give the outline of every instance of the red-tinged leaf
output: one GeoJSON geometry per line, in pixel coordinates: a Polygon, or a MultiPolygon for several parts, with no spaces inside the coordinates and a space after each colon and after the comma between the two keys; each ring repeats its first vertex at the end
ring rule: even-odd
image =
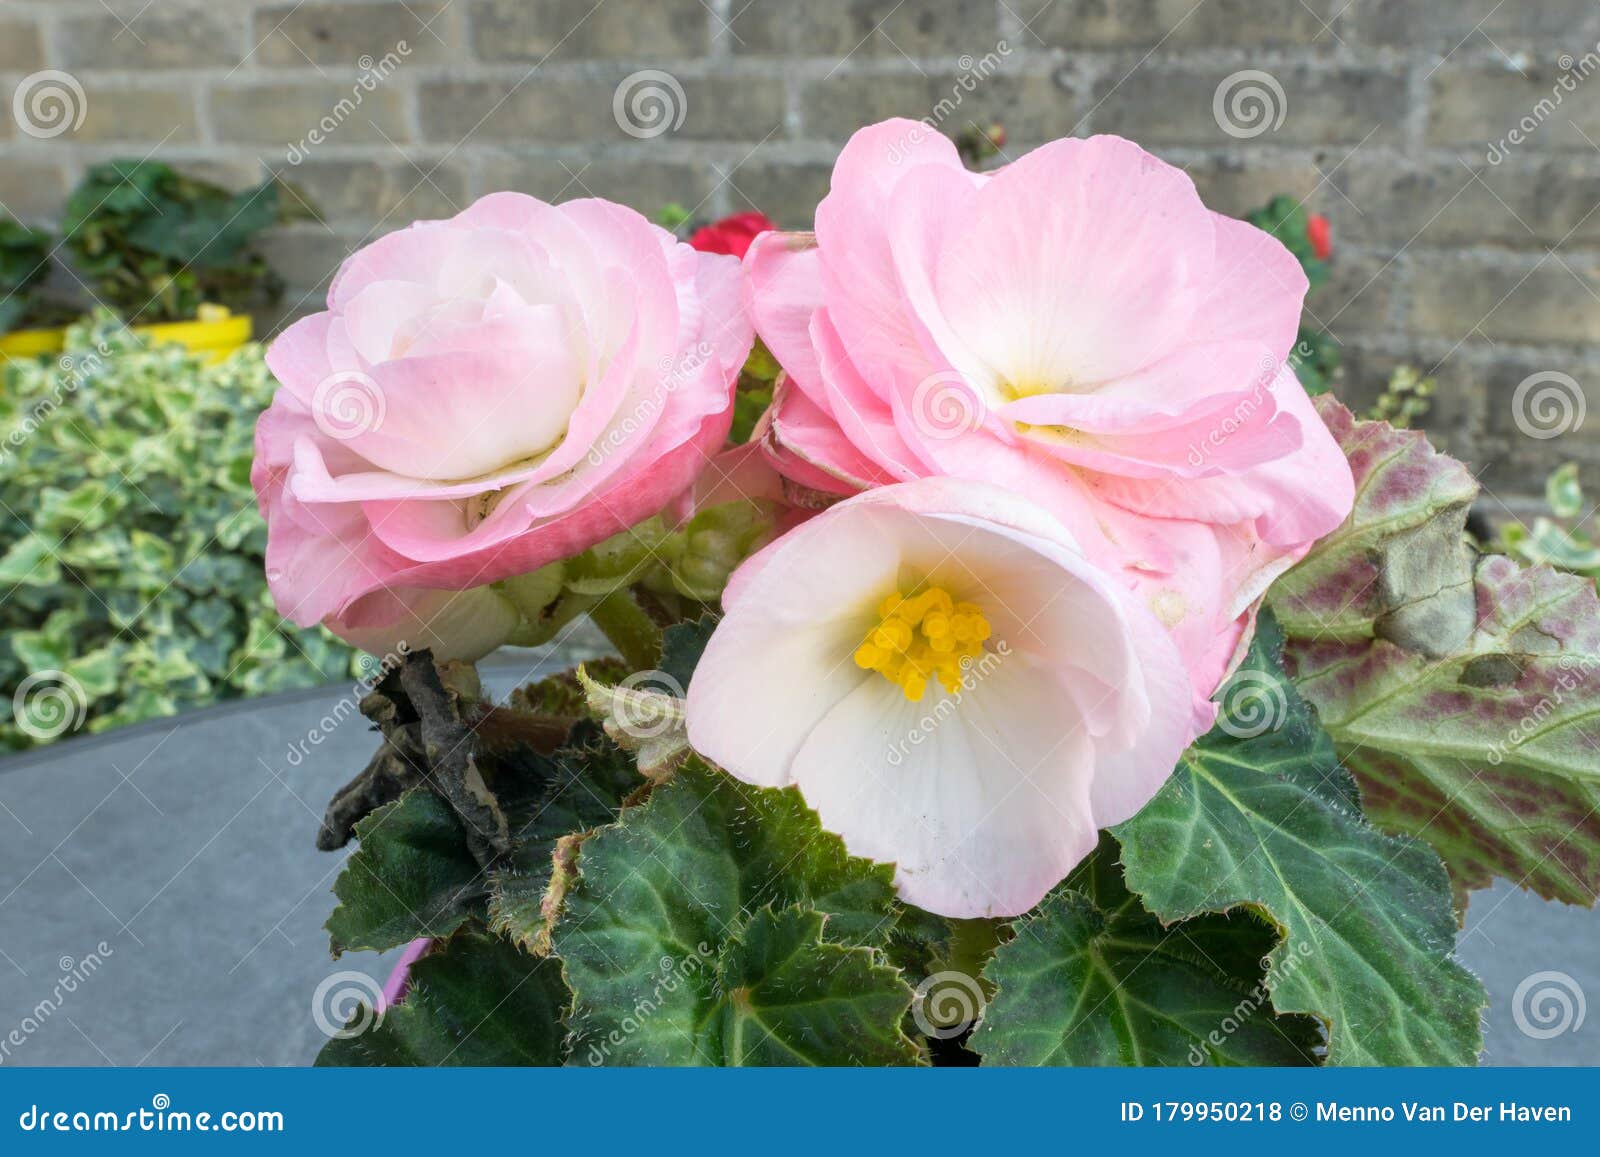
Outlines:
{"type": "Polygon", "coordinates": [[[1421,434],[1356,420],[1338,403],[1319,398],[1319,409],[1350,457],[1358,488],[1353,516],[1274,587],[1269,599],[1287,638],[1284,664],[1337,743],[1342,760],[1358,778],[1369,818],[1387,830],[1416,835],[1433,844],[1447,863],[1459,896],[1502,876],[1547,898],[1591,906],[1600,887],[1600,602],[1590,579],[1479,554],[1466,540],[1463,521],[1477,488],[1465,466],[1433,450],[1421,434]]]}

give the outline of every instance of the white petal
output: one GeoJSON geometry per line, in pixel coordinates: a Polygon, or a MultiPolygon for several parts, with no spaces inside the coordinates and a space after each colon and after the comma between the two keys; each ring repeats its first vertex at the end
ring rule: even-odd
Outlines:
{"type": "Polygon", "coordinates": [[[826,828],[839,833],[854,854],[897,865],[897,885],[906,901],[941,914],[958,917],[1015,915],[1032,907],[1094,847],[1097,837],[1089,818],[1090,743],[1080,727],[1064,715],[1061,693],[1046,671],[1018,654],[1001,661],[956,702],[943,695],[912,704],[887,680],[874,676],[832,710],[813,731],[795,759],[795,780],[826,828]]]}

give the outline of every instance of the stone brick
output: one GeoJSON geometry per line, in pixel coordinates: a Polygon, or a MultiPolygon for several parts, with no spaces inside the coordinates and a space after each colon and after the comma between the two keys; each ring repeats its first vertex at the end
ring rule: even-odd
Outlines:
{"type": "Polygon", "coordinates": [[[397,157],[390,161],[355,161],[318,159],[315,155],[298,166],[279,166],[279,176],[297,186],[327,220],[384,221],[391,227],[417,219],[450,217],[465,207],[469,201],[466,176],[459,162],[447,161],[435,168],[435,162],[418,158],[414,165],[397,157]]]}
{"type": "Polygon", "coordinates": [[[812,227],[815,207],[828,192],[832,169],[831,164],[814,162],[790,162],[762,159],[759,155],[739,167],[728,182],[730,212],[759,210],[786,229],[807,230],[812,227]]]}
{"type": "Polygon", "coordinates": [[[1470,168],[1459,161],[1420,164],[1395,158],[1353,159],[1336,177],[1363,215],[1348,222],[1365,240],[1424,246],[1495,245],[1528,248],[1560,243],[1593,244],[1600,240],[1600,166],[1595,159],[1540,159],[1529,156],[1517,156],[1498,166],[1474,164],[1470,168]]]}
{"type": "Polygon", "coordinates": [[[1580,444],[1600,445],[1600,366],[1592,357],[1540,356],[1517,352],[1480,354],[1472,350],[1464,360],[1464,372],[1474,372],[1483,384],[1486,400],[1486,426],[1489,434],[1503,436],[1509,450],[1525,452],[1541,441],[1553,452],[1533,476],[1522,479],[1526,483],[1540,484],[1544,473],[1558,465],[1580,444]],[[1543,381],[1534,384],[1518,406],[1515,393],[1523,381],[1534,375],[1546,375],[1543,381]],[[1538,433],[1553,433],[1548,439],[1530,437],[1519,422],[1538,433]],[[1575,397],[1583,394],[1583,420],[1579,423],[1575,397]],[[1575,402],[1570,412],[1561,404],[1564,398],[1575,402]],[[1549,396],[1535,401],[1535,394],[1548,390],[1549,396]],[[1564,375],[1577,385],[1561,381],[1553,375],[1564,375]]]}
{"type": "Polygon", "coordinates": [[[1365,413],[1382,393],[1393,371],[1404,365],[1435,378],[1436,386],[1432,405],[1422,421],[1435,445],[1452,453],[1466,454],[1474,432],[1483,428],[1486,405],[1481,372],[1472,366],[1464,354],[1453,355],[1436,365],[1436,359],[1413,353],[1401,355],[1371,348],[1358,337],[1341,343],[1342,373],[1334,388],[1341,401],[1358,413],[1365,413]]]}
{"type": "MultiPolygon", "coordinates": [[[[322,293],[347,255],[389,229],[379,229],[371,237],[359,232],[342,232],[318,223],[301,223],[272,229],[263,235],[261,247],[268,255],[273,268],[282,276],[289,287],[281,304],[285,313],[290,315],[308,312],[322,307],[322,293]]],[[[396,228],[410,222],[398,222],[396,228]]]]}
{"type": "Polygon", "coordinates": [[[379,84],[371,93],[349,83],[321,82],[300,84],[280,84],[215,87],[210,95],[213,126],[219,140],[262,145],[314,154],[319,144],[310,137],[315,131],[328,145],[404,143],[409,135],[405,125],[400,92],[395,84],[379,84]]]}
{"type": "Polygon", "coordinates": [[[997,5],[991,0],[905,0],[900,5],[873,0],[808,0],[802,5],[789,0],[736,0],[728,31],[733,50],[739,54],[813,56],[833,59],[887,57],[896,59],[958,56],[968,54],[978,57],[995,50],[1000,38],[997,5]]]}
{"type": "Polygon", "coordinates": [[[1300,161],[1271,161],[1247,164],[1238,156],[1222,156],[1184,165],[1205,204],[1213,210],[1231,216],[1240,217],[1263,206],[1276,195],[1283,194],[1305,202],[1309,213],[1339,204],[1339,197],[1322,178],[1322,174],[1313,163],[1300,161]]]}
{"type": "Polygon", "coordinates": [[[1577,74],[1550,67],[1529,67],[1521,73],[1508,68],[1451,68],[1447,65],[1432,76],[1428,138],[1434,144],[1468,148],[1475,158],[1495,162],[1502,155],[1525,151],[1578,150],[1587,152],[1600,142],[1600,78],[1578,79],[1577,74]]]}
{"type": "Polygon", "coordinates": [[[564,161],[547,157],[493,157],[486,163],[483,175],[484,191],[513,190],[527,193],[548,201],[557,202],[593,196],[618,201],[652,218],[669,203],[677,203],[701,216],[710,215],[704,204],[714,180],[704,165],[690,162],[657,161],[622,155],[589,159],[572,158],[564,161]]]}
{"type": "Polygon", "coordinates": [[[1348,6],[1335,0],[1188,0],[1050,0],[1041,7],[1038,3],[1016,6],[1018,17],[1029,25],[1021,41],[1028,48],[1051,47],[1070,51],[1088,48],[1145,48],[1160,44],[1164,50],[1190,46],[1249,47],[1275,45],[1310,45],[1331,50],[1349,22],[1339,14],[1348,6]]]}
{"type": "Polygon", "coordinates": [[[632,74],[609,81],[590,77],[554,78],[534,72],[520,82],[440,81],[424,85],[420,97],[424,134],[429,140],[453,144],[469,139],[481,142],[627,142],[641,138],[624,131],[615,110],[618,100],[624,117],[643,131],[666,124],[678,124],[646,140],[694,140],[717,139],[757,141],[782,134],[784,126],[784,96],[781,86],[752,83],[747,79],[723,76],[681,80],[675,91],[662,80],[632,74]]]}
{"type": "Polygon", "coordinates": [[[239,64],[246,50],[243,12],[220,11],[215,7],[165,5],[150,5],[144,12],[121,17],[102,11],[61,20],[57,31],[61,66],[67,69],[164,69],[194,67],[232,67],[239,64]]]}
{"type": "Polygon", "coordinates": [[[1457,47],[1497,50],[1499,46],[1545,43],[1564,45],[1592,44],[1595,12],[1592,0],[1539,0],[1535,3],[1508,0],[1388,0],[1365,0],[1351,8],[1352,16],[1339,26],[1343,36],[1352,22],[1361,40],[1396,47],[1431,46],[1453,51],[1457,47]]]}
{"type": "Polygon", "coordinates": [[[392,52],[403,63],[432,63],[458,56],[457,16],[446,3],[408,0],[404,3],[372,1],[357,3],[272,4],[255,12],[252,42],[258,45],[252,60],[263,66],[297,68],[326,65],[360,68],[363,57],[379,62],[392,52]]]}
{"type": "Polygon", "coordinates": [[[188,89],[137,88],[91,82],[85,82],[85,115],[81,128],[59,138],[78,144],[121,143],[146,145],[191,143],[200,139],[194,95],[188,89]]]}
{"type": "Polygon", "coordinates": [[[1386,256],[1338,251],[1329,265],[1327,280],[1309,291],[1306,302],[1305,323],[1315,328],[1329,330],[1341,343],[1359,334],[1379,334],[1397,328],[1394,316],[1402,272],[1400,266],[1386,256]]]}
{"type": "Polygon", "coordinates": [[[58,164],[8,158],[0,166],[0,205],[7,214],[24,221],[37,222],[58,216],[68,187],[65,174],[58,164]]]}
{"type": "Polygon", "coordinates": [[[1600,342],[1600,298],[1595,266],[1583,259],[1570,257],[1509,265],[1430,255],[1413,262],[1412,324],[1419,333],[1453,341],[1487,339],[1495,342],[1576,344],[1600,342]]]}
{"type": "Polygon", "coordinates": [[[1091,123],[1093,131],[1118,133],[1139,139],[1143,144],[1190,144],[1232,151],[1251,146],[1385,144],[1399,139],[1406,98],[1404,79],[1390,71],[1359,69],[1315,70],[1274,66],[1269,71],[1282,96],[1264,79],[1247,76],[1227,65],[1199,70],[1147,65],[1125,79],[1121,71],[1101,83],[1091,123]],[[1213,108],[1220,93],[1226,122],[1237,126],[1234,135],[1224,130],[1213,108]],[[1240,100],[1246,91],[1260,94],[1262,101],[1240,100]]]}
{"type": "Polygon", "coordinates": [[[0,19],[0,70],[7,71],[30,72],[41,68],[45,65],[38,27],[33,22],[22,19],[0,19]]]}
{"type": "Polygon", "coordinates": [[[656,61],[702,55],[707,51],[712,17],[700,0],[652,0],[647,4],[599,0],[476,0],[471,9],[473,53],[480,59],[488,61],[533,61],[599,58],[627,58],[656,61]]]}
{"type": "MultiPolygon", "coordinates": [[[[1017,147],[1071,133],[1081,112],[1074,95],[1045,75],[1000,73],[980,77],[974,72],[876,75],[842,73],[810,83],[802,94],[802,118],[805,137],[842,142],[860,126],[892,117],[930,120],[938,130],[952,136],[971,126],[1001,121],[1017,147]]],[[[1006,152],[1016,154],[1009,144],[1006,152]]]]}

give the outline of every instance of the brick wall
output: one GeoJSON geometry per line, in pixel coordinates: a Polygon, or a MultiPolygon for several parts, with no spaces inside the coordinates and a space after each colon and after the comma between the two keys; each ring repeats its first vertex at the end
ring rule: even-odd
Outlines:
{"type": "Polygon", "coordinates": [[[1344,346],[1348,397],[1370,397],[1393,364],[1409,360],[1440,379],[1433,428],[1440,441],[1484,467],[1484,482],[1515,507],[1552,465],[1574,457],[1600,468],[1600,413],[1558,437],[1529,437],[1518,428],[1515,388],[1533,373],[1560,374],[1600,398],[1600,54],[1600,4],[1578,0],[766,0],[0,0],[0,79],[8,96],[43,69],[63,70],[83,92],[67,126],[30,126],[0,117],[0,202],[24,219],[51,215],[86,164],[113,157],[155,155],[242,183],[271,168],[307,189],[329,221],[282,230],[270,247],[302,310],[348,250],[415,217],[445,215],[486,191],[512,187],[552,199],[595,194],[651,211],[676,200],[704,217],[755,206],[788,225],[806,225],[838,144],[857,124],[892,115],[937,118],[947,131],[997,118],[1009,128],[1008,156],[1056,135],[1105,131],[1126,134],[1188,169],[1213,207],[1238,213],[1283,190],[1334,220],[1336,276],[1309,301],[1310,320],[1344,346]],[[1214,104],[1234,84],[1267,93],[1266,122],[1218,117],[1214,104]],[[629,115],[649,118],[649,101],[627,82],[666,91],[672,123],[659,133],[629,115]]]}

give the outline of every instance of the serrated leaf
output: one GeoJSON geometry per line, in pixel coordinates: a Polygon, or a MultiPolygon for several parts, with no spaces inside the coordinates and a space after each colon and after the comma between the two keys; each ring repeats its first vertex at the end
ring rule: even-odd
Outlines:
{"type": "Polygon", "coordinates": [[[667,628],[663,635],[662,655],[660,669],[684,688],[688,687],[693,674],[719,620],[716,615],[704,614],[695,622],[677,623],[667,628]]]}
{"type": "Polygon", "coordinates": [[[505,800],[515,842],[506,864],[492,873],[489,913],[491,927],[530,951],[542,953],[549,949],[545,894],[552,879],[553,855],[561,838],[613,823],[626,798],[645,784],[627,754],[594,733],[593,724],[587,724],[581,745],[559,751],[551,762],[547,788],[527,800],[505,800]]]}
{"type": "MultiPolygon", "coordinates": [[[[656,788],[645,805],[624,810],[617,823],[583,842],[554,938],[576,1000],[571,1022],[576,1060],[593,1047],[605,1064],[735,1064],[758,1054],[726,1034],[731,989],[778,984],[789,1002],[818,1001],[810,1063],[851,1064],[913,1059],[914,1051],[898,1027],[911,995],[878,952],[895,923],[891,869],[849,856],[838,838],[823,831],[796,791],[752,788],[691,760],[669,784],[656,788]],[[829,1027],[840,1013],[815,961],[829,958],[868,986],[854,1016],[887,1016],[836,1042],[829,1027]],[[815,911],[815,941],[838,949],[779,952],[778,945],[795,943],[797,915],[773,923],[759,913],[768,908],[815,911]],[[885,994],[897,983],[898,1013],[885,994]]],[[[802,1048],[803,1040],[784,1037],[785,1047],[802,1048]]]]}
{"type": "Polygon", "coordinates": [[[444,801],[426,788],[417,788],[378,808],[355,825],[360,848],[349,857],[333,889],[340,901],[327,922],[334,956],[350,950],[386,950],[420,937],[445,937],[459,927],[473,911],[485,887],[480,867],[471,853],[459,821],[444,801]]]}
{"type": "Polygon", "coordinates": [[[1503,876],[1546,897],[1591,906],[1600,888],[1600,606],[1592,580],[1476,553],[1463,539],[1464,519],[1478,487],[1463,465],[1432,450],[1420,433],[1395,431],[1382,422],[1358,422],[1338,404],[1322,401],[1318,407],[1351,460],[1359,491],[1351,518],[1272,588],[1269,599],[1287,637],[1285,667],[1314,706],[1360,784],[1368,816],[1386,831],[1416,834],[1439,850],[1461,895],[1503,876]]]}
{"type": "Polygon", "coordinates": [[[442,951],[432,952],[412,965],[410,989],[403,1004],[387,1009],[379,1020],[368,1011],[354,1017],[346,1030],[353,1033],[365,1021],[365,1031],[330,1040],[316,1060],[318,1066],[549,1066],[561,1064],[563,1031],[560,1020],[568,998],[556,961],[533,958],[497,937],[465,932],[452,938],[442,951]]]}
{"type": "Polygon", "coordinates": [[[1481,1046],[1480,1012],[1485,1002],[1482,985],[1453,958],[1455,926],[1447,877],[1435,853],[1422,842],[1382,834],[1361,817],[1354,782],[1335,757],[1331,741],[1272,659],[1279,633],[1266,617],[1248,659],[1221,695],[1224,706],[1245,688],[1272,709],[1232,735],[1219,726],[1195,744],[1156,797],[1135,818],[1113,830],[1123,849],[1126,884],[1159,919],[1169,922],[1246,905],[1283,930],[1283,941],[1269,956],[1269,991],[1279,1012],[1315,1015],[1328,1026],[1328,1063],[1344,1065],[1472,1065],[1481,1046]],[[1304,958],[1290,968],[1291,953],[1304,958]]]}
{"type": "MultiPolygon", "coordinates": [[[[1015,924],[1015,938],[997,949],[984,974],[997,988],[969,1044],[989,1065],[1314,1065],[1322,1043],[1320,1029],[1311,1017],[1277,1016],[1268,994],[1261,962],[1278,939],[1270,927],[1247,912],[1203,915],[1166,927],[1122,884],[1115,842],[1106,837],[1094,856],[1029,915],[1015,924]]],[[[1299,967],[1299,954],[1289,955],[1287,965],[1299,967]]]]}

